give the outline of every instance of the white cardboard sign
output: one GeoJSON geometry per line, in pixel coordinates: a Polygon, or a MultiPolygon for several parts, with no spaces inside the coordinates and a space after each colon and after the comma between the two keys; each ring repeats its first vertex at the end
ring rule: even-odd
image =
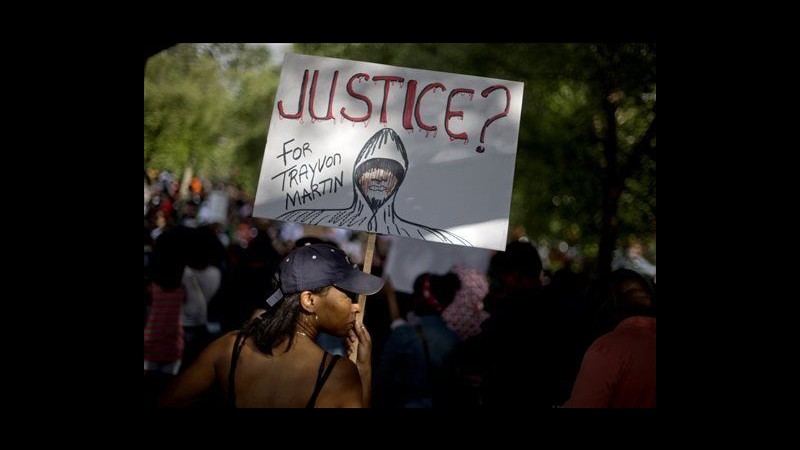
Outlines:
{"type": "Polygon", "coordinates": [[[358,230],[452,244],[500,250],[505,249],[524,83],[324,57],[286,54],[270,122],[253,215],[257,217],[358,230]]]}

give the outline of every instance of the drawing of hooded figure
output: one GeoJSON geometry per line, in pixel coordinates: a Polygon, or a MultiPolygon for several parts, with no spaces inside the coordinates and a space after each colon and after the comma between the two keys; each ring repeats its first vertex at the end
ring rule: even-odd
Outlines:
{"type": "Polygon", "coordinates": [[[408,167],[408,157],[404,146],[399,136],[393,129],[384,128],[374,134],[363,146],[355,162],[353,174],[354,200],[349,208],[324,210],[316,209],[304,209],[287,212],[276,218],[280,220],[295,221],[311,224],[365,229],[371,232],[418,238],[425,240],[471,246],[467,240],[447,231],[404,220],[396,213],[395,206],[396,192],[404,178],[408,167]]]}

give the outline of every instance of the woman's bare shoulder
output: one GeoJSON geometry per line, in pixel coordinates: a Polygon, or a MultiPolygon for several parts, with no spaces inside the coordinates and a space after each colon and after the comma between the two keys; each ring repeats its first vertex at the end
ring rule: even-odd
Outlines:
{"type": "Polygon", "coordinates": [[[237,337],[241,330],[235,330],[224,334],[218,338],[214,341],[213,341],[211,345],[215,345],[225,347],[232,347],[237,337]]]}
{"type": "Polygon", "coordinates": [[[214,360],[218,360],[227,355],[229,358],[239,330],[229,332],[220,336],[207,346],[206,350],[212,355],[214,360]]]}
{"type": "Polygon", "coordinates": [[[327,401],[323,402],[322,394],[318,403],[318,407],[357,407],[361,406],[362,398],[362,386],[359,374],[356,365],[346,357],[339,357],[331,373],[330,377],[321,394],[328,390],[327,394],[334,394],[329,396],[325,396],[327,401]]]}
{"type": "Polygon", "coordinates": [[[338,360],[332,372],[332,376],[343,378],[359,378],[357,367],[350,359],[345,356],[341,356],[338,360]]]}

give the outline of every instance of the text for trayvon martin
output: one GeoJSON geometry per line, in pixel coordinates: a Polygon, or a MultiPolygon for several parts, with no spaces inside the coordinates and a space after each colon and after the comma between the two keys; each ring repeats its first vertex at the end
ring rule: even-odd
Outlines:
{"type": "Polygon", "coordinates": [[[276,157],[283,162],[284,170],[275,175],[271,179],[281,178],[281,191],[285,193],[285,209],[306,203],[324,195],[337,192],[339,187],[343,187],[344,171],[340,170],[339,175],[321,179],[315,178],[325,170],[342,164],[342,157],[340,153],[336,153],[318,158],[312,164],[304,163],[298,165],[297,161],[301,159],[306,160],[313,157],[313,151],[308,143],[290,145],[296,140],[292,139],[283,143],[283,151],[276,157]],[[299,188],[302,183],[306,183],[305,187],[299,188]]]}

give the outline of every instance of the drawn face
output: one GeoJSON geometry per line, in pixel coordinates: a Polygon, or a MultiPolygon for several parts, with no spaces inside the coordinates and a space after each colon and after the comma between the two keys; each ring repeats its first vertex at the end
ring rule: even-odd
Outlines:
{"type": "Polygon", "coordinates": [[[397,184],[397,178],[392,172],[386,169],[372,168],[361,175],[359,182],[361,189],[367,196],[380,201],[385,199],[392,195],[397,184]]]}
{"type": "Polygon", "coordinates": [[[357,182],[361,192],[373,208],[377,208],[384,204],[395,192],[398,185],[402,182],[404,171],[398,162],[388,159],[374,159],[361,164],[357,171],[357,182]]]}

